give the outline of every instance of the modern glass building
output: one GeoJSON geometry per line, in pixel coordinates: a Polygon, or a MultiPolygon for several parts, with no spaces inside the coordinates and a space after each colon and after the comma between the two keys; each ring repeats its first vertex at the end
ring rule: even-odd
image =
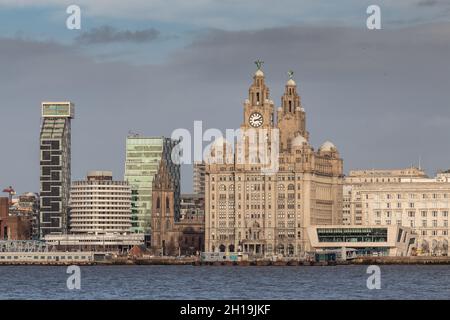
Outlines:
{"type": "Polygon", "coordinates": [[[74,117],[74,104],[70,102],[42,102],[42,123],[40,137],[40,166],[41,170],[40,175],[40,237],[42,238],[48,234],[67,234],[69,209],[68,206],[70,193],[71,177],[71,121],[74,117]]]}
{"type": "Polygon", "coordinates": [[[131,203],[132,205],[132,224],[131,231],[135,233],[143,233],[150,236],[151,232],[152,210],[152,186],[155,175],[158,171],[161,161],[166,161],[168,169],[174,177],[178,187],[175,204],[179,198],[180,190],[179,184],[180,178],[180,166],[173,163],[172,158],[172,152],[173,148],[178,142],[169,138],[161,137],[143,137],[139,135],[131,135],[127,137],[126,148],[126,152],[125,175],[124,180],[128,182],[131,187],[132,197],[131,203]]]}

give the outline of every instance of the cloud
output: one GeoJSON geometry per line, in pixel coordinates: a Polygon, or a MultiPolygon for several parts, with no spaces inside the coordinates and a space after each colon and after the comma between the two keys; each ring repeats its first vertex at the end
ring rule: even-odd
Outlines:
{"type": "MultiPolygon", "coordinates": [[[[372,0],[315,1],[307,0],[283,0],[275,6],[273,0],[187,0],[111,0],[105,1],[77,0],[76,4],[80,6],[82,11],[82,17],[145,21],[168,23],[198,28],[219,28],[227,30],[247,30],[285,26],[301,23],[318,23],[332,25],[342,25],[365,26],[367,16],[366,11],[368,6],[374,4],[372,0]]],[[[422,22],[433,22],[440,13],[439,6],[431,6],[425,15],[423,9],[417,5],[417,1],[427,4],[439,0],[377,0],[376,4],[381,7],[383,16],[386,13],[390,20],[402,20],[407,16],[411,21],[422,18],[422,22]]],[[[37,1],[21,0],[0,0],[0,7],[15,8],[51,8],[59,10],[64,13],[67,6],[74,4],[72,0],[41,0],[37,1]]],[[[447,0],[440,0],[443,4],[447,0]]]]}
{"type": "Polygon", "coordinates": [[[132,31],[128,30],[118,30],[114,27],[105,25],[80,34],[80,35],[76,37],[75,41],[80,44],[86,45],[93,44],[100,44],[120,42],[124,42],[141,43],[154,41],[160,37],[160,31],[156,29],[152,28],[141,30],[132,31]]]}
{"type": "Polygon", "coordinates": [[[429,7],[435,6],[439,4],[440,2],[437,0],[420,0],[417,4],[418,6],[429,7]]]}
{"type": "MultiPolygon", "coordinates": [[[[333,28],[311,26],[275,28],[253,31],[230,31],[212,30],[189,45],[178,50],[162,64],[134,66],[123,62],[99,62],[76,47],[54,43],[0,38],[0,93],[2,100],[0,123],[0,136],[13,137],[2,142],[10,157],[0,157],[0,181],[21,191],[38,190],[39,160],[38,142],[41,100],[73,100],[76,105],[76,117],[73,122],[73,177],[80,180],[89,169],[112,170],[116,178],[123,178],[125,138],[130,129],[147,135],[170,135],[175,128],[192,129],[194,120],[204,120],[203,128],[238,128],[242,122],[242,102],[246,98],[255,68],[253,61],[258,58],[265,61],[264,70],[272,98],[278,106],[287,79],[286,72],[292,68],[307,116],[312,145],[316,147],[326,140],[334,141],[342,154],[346,171],[352,168],[408,166],[422,155],[422,165],[431,170],[449,167],[448,128],[445,122],[434,119],[450,119],[448,82],[450,84],[450,23],[441,23],[377,31],[371,31],[361,28],[333,28]]],[[[191,187],[189,169],[184,168],[183,190],[191,187]]]]}

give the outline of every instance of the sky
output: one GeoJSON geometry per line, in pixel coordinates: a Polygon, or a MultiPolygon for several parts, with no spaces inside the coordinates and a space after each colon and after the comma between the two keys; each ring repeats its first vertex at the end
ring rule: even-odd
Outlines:
{"type": "MultiPolygon", "coordinates": [[[[363,168],[400,168],[420,164],[432,177],[438,170],[450,168],[450,1],[446,0],[333,0],[190,0],[88,0],[50,0],[46,1],[0,0],[0,132],[2,139],[0,155],[0,188],[12,185],[18,192],[39,191],[39,156],[40,102],[70,100],[76,104],[76,116],[72,124],[72,180],[83,179],[88,170],[112,170],[116,179],[123,179],[126,135],[131,131],[150,136],[170,136],[173,130],[180,128],[193,129],[194,121],[201,120],[204,128],[238,128],[242,121],[242,110],[255,69],[254,60],[261,59],[272,99],[279,105],[289,69],[293,70],[307,118],[311,144],[316,148],[327,139],[335,144],[344,160],[345,171],[363,168]],[[366,28],[367,6],[377,4],[381,10],[381,30],[370,30],[366,28]],[[77,4],[81,10],[81,30],[69,30],[66,26],[67,6],[77,4]]],[[[182,166],[182,191],[191,192],[192,167],[182,166]]]]}

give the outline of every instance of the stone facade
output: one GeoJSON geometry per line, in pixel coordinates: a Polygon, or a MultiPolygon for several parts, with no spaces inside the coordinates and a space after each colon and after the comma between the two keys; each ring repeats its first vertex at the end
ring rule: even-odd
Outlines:
{"type": "Polygon", "coordinates": [[[264,73],[258,68],[253,78],[253,83],[249,89],[249,97],[245,100],[243,112],[244,118],[237,141],[230,142],[223,139],[217,139],[211,148],[207,161],[205,181],[206,252],[242,252],[258,256],[282,255],[287,256],[301,256],[311,248],[306,229],[309,225],[323,225],[342,224],[342,192],[343,162],[336,147],[328,140],[316,152],[309,142],[309,134],[306,128],[306,115],[296,88],[296,83],[292,78],[288,80],[275,119],[275,106],[269,95],[269,89],[266,84],[264,73]]]}
{"type": "Polygon", "coordinates": [[[379,177],[375,178],[372,174],[365,176],[361,175],[358,181],[346,179],[346,184],[344,188],[344,213],[346,217],[345,221],[349,224],[364,225],[377,225],[382,226],[393,225],[409,227],[417,234],[418,243],[417,252],[424,255],[448,255],[449,230],[448,217],[450,210],[450,173],[442,173],[433,178],[426,178],[421,170],[415,169],[408,173],[406,168],[401,170],[379,170],[386,173],[390,171],[393,174],[385,174],[383,178],[379,177]],[[395,172],[404,171],[403,177],[395,172]],[[392,179],[393,175],[397,178],[392,179]]]}

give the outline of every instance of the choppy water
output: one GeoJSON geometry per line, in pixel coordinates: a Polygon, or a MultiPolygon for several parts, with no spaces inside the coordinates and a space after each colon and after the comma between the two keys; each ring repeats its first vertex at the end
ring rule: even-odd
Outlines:
{"type": "Polygon", "coordinates": [[[291,300],[304,299],[450,299],[450,266],[381,266],[381,290],[367,290],[366,281],[370,275],[366,273],[367,266],[301,267],[211,267],[171,266],[97,266],[81,267],[81,290],[68,291],[66,281],[69,276],[65,267],[18,266],[0,266],[0,299],[140,299],[187,300],[206,299],[259,299],[291,300]]]}

